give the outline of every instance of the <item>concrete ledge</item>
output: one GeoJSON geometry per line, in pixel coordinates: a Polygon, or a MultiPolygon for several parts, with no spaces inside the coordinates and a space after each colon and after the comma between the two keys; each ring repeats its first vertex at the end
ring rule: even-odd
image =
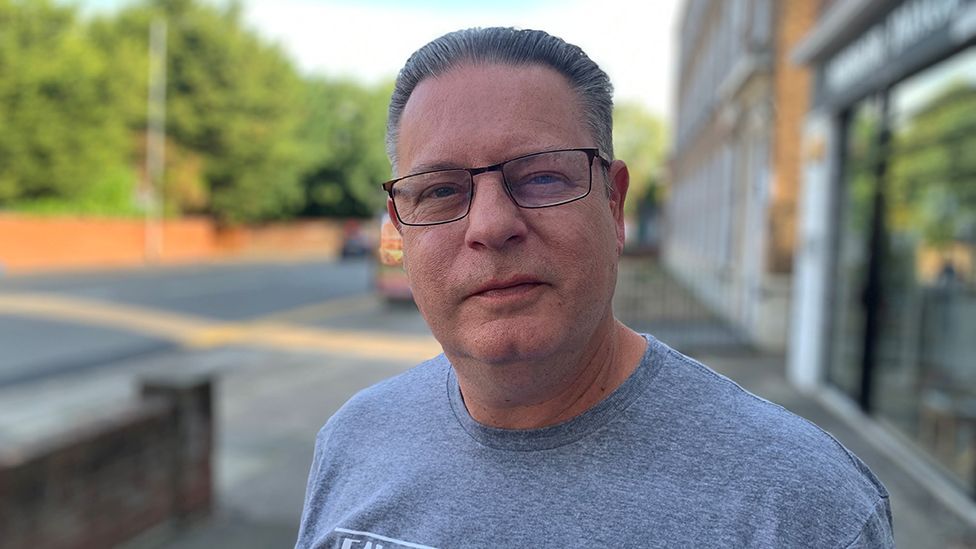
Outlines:
{"type": "Polygon", "coordinates": [[[160,524],[209,513],[212,505],[212,484],[211,461],[213,442],[212,383],[209,378],[156,379],[143,383],[143,399],[124,408],[113,417],[82,425],[66,434],[37,440],[0,450],[0,545],[9,549],[28,548],[82,548],[114,546],[160,524]]]}

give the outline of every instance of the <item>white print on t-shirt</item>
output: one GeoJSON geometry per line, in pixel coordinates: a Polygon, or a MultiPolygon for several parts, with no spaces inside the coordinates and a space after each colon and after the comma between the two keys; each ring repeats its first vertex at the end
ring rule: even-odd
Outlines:
{"type": "MultiPolygon", "coordinates": [[[[347,535],[341,536],[342,544],[340,549],[384,549],[384,545],[380,542],[391,544],[396,547],[405,547],[413,549],[437,549],[430,546],[409,542],[364,531],[358,531],[337,527],[334,532],[347,535]]],[[[388,549],[393,549],[388,544],[388,549]]]]}

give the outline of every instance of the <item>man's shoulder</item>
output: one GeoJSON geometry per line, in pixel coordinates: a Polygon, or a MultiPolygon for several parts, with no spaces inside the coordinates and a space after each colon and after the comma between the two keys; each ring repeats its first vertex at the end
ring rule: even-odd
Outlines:
{"type": "Polygon", "coordinates": [[[757,396],[696,360],[669,349],[667,355],[671,366],[662,375],[671,376],[668,391],[676,412],[674,420],[681,423],[674,431],[690,433],[699,453],[721,455],[724,468],[742,474],[741,478],[774,479],[785,489],[831,499],[830,490],[837,490],[848,494],[855,492],[872,501],[888,496],[885,488],[865,464],[831,435],[815,424],[777,404],[757,396]]]}
{"type": "MultiPolygon", "coordinates": [[[[888,493],[880,481],[863,462],[823,429],[779,405],[755,395],[696,360],[666,348],[657,381],[661,391],[654,394],[664,401],[660,407],[671,407],[670,428],[666,431],[673,454],[674,471],[712,496],[736,524],[755,532],[774,532],[781,528],[784,520],[791,522],[790,536],[811,535],[820,540],[830,539],[842,545],[861,546],[868,540],[890,539],[890,507],[888,493]],[[832,525],[833,532],[823,532],[823,525],[832,525]]],[[[798,537],[792,540],[799,546],[810,542],[798,537]]]]}

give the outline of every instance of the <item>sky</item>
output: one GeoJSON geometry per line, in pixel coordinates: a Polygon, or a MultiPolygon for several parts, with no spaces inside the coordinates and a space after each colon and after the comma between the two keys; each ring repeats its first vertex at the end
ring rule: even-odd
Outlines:
{"type": "MultiPolygon", "coordinates": [[[[246,22],[263,36],[281,45],[305,73],[352,77],[368,82],[392,79],[410,54],[427,42],[445,33],[465,27],[502,25],[545,30],[579,46],[608,73],[615,87],[615,99],[638,101],[657,114],[669,118],[673,93],[673,64],[677,10],[681,0],[498,0],[491,2],[442,0],[243,0],[246,22]]],[[[123,0],[80,0],[81,6],[94,11],[109,10],[127,2],[123,0]]]]}
{"type": "Polygon", "coordinates": [[[411,53],[432,39],[451,31],[466,27],[499,25],[543,29],[579,46],[607,72],[615,86],[617,99],[638,100],[657,114],[664,115],[671,109],[674,24],[678,0],[521,0],[506,0],[489,3],[462,2],[446,0],[405,1],[277,0],[251,0],[246,3],[246,18],[259,32],[281,43],[305,71],[352,76],[371,81],[393,77],[411,53]]]}

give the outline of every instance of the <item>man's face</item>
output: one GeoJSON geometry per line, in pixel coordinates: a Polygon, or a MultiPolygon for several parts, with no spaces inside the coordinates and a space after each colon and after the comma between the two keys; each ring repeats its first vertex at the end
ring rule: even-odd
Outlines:
{"type": "MultiPolygon", "coordinates": [[[[428,227],[402,226],[404,262],[417,305],[449,357],[497,364],[544,359],[585,345],[596,332],[612,323],[610,304],[615,283],[617,262],[623,241],[622,203],[627,184],[626,167],[615,161],[609,176],[617,191],[609,199],[605,190],[607,179],[595,162],[591,193],[580,201],[542,209],[519,209],[506,194],[499,171],[476,175],[470,213],[459,221],[428,227]]],[[[413,92],[402,115],[398,151],[399,176],[434,168],[487,166],[529,153],[549,150],[596,146],[583,118],[579,100],[563,76],[543,66],[467,65],[421,82],[413,92]]]]}

